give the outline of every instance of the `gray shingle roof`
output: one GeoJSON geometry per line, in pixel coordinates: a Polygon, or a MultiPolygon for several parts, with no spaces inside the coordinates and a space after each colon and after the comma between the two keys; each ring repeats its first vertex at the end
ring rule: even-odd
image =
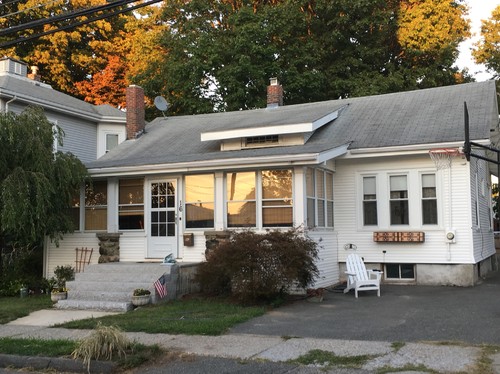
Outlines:
{"type": "Polygon", "coordinates": [[[5,75],[0,75],[0,95],[14,95],[23,101],[47,107],[58,108],[62,110],[72,112],[76,115],[82,115],[96,118],[100,118],[104,116],[109,117],[114,117],[125,118],[125,113],[108,105],[104,105],[96,106],[58,91],[45,86],[27,78],[14,77],[7,74],[5,75]]]}
{"type": "Polygon", "coordinates": [[[470,133],[473,140],[490,139],[490,128],[497,126],[498,118],[495,83],[489,81],[390,94],[279,107],[271,110],[265,109],[156,119],[146,127],[146,134],[136,140],[126,141],[98,160],[88,165],[91,168],[100,168],[162,164],[211,160],[220,160],[221,164],[227,159],[261,157],[279,155],[293,155],[324,152],[349,143],[351,149],[370,148],[464,141],[463,102],[467,102],[470,114],[470,133]],[[200,133],[243,128],[309,122],[344,107],[339,118],[317,130],[304,145],[289,146],[231,151],[220,151],[220,141],[200,141],[200,133]]]}

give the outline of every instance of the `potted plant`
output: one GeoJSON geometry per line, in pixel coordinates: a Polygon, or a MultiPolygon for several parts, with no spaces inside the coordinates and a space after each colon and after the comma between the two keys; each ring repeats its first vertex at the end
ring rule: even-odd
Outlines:
{"type": "Polygon", "coordinates": [[[133,291],[132,300],[132,304],[135,306],[147,305],[150,301],[150,297],[151,293],[148,289],[138,288],[133,291]]]}
{"type": "Polygon", "coordinates": [[[49,282],[53,284],[51,294],[51,300],[54,302],[67,298],[67,294],[66,281],[74,280],[74,269],[69,265],[63,266],[57,266],[54,270],[55,279],[53,276],[49,282]]]}
{"type": "Polygon", "coordinates": [[[307,301],[312,302],[322,302],[324,297],[324,288],[318,288],[314,289],[310,288],[312,289],[307,289],[306,293],[307,295],[307,301]]]}

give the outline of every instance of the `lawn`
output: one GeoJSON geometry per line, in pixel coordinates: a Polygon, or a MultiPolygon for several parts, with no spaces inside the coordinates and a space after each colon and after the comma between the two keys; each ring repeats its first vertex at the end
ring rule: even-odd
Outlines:
{"type": "MultiPolygon", "coordinates": [[[[265,313],[267,309],[263,307],[244,307],[225,301],[213,299],[194,298],[189,300],[178,300],[160,304],[144,306],[126,313],[97,318],[69,322],[56,327],[87,329],[93,329],[99,322],[108,326],[115,326],[125,331],[177,334],[200,335],[220,335],[236,324],[243,322],[265,313]]],[[[69,356],[75,347],[75,342],[64,340],[19,339],[6,337],[0,339],[0,353],[33,356],[52,356],[56,357],[69,356]]],[[[50,297],[45,295],[22,298],[11,297],[7,298],[0,298],[0,322],[3,324],[20,317],[25,316],[34,311],[53,307],[50,297]]],[[[159,352],[158,346],[143,346],[135,343],[133,350],[124,361],[119,360],[120,368],[135,367],[158,356],[159,352]]]]}
{"type": "Polygon", "coordinates": [[[174,334],[201,335],[220,335],[236,324],[244,322],[252,318],[262,315],[266,312],[266,307],[245,307],[222,301],[209,299],[192,299],[188,300],[178,300],[160,304],[141,307],[127,313],[83,320],[73,321],[56,326],[58,327],[88,329],[94,328],[99,320],[104,325],[111,325],[116,326],[125,331],[174,334]]]}
{"type": "Polygon", "coordinates": [[[37,310],[51,308],[53,304],[49,295],[35,295],[23,298],[17,297],[0,297],[0,324],[4,324],[16,319],[26,316],[37,310]]]}

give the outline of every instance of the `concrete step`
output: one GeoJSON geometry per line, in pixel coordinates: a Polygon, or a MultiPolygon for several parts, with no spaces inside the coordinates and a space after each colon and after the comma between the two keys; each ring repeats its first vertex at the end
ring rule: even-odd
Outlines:
{"type": "Polygon", "coordinates": [[[179,274],[178,266],[167,265],[159,263],[108,263],[88,265],[83,273],[76,274],[75,280],[66,282],[66,286],[68,290],[68,299],[56,302],[55,307],[59,309],[84,309],[114,311],[126,311],[133,308],[131,301],[133,290],[139,288],[148,289],[151,293],[151,302],[155,304],[158,300],[154,286],[154,282],[164,274],[166,278],[167,294],[166,299],[174,299],[177,294],[177,282],[179,274]]]}
{"type": "MultiPolygon", "coordinates": [[[[75,291],[69,290],[67,296],[67,300],[76,300],[99,301],[112,301],[129,302],[131,299],[133,291],[131,290],[123,292],[111,292],[81,291],[75,291]]],[[[151,293],[154,294],[154,291],[151,293]]]]}
{"type": "Polygon", "coordinates": [[[85,300],[75,300],[68,299],[64,300],[61,300],[56,303],[56,309],[72,309],[87,310],[110,311],[125,312],[133,309],[133,306],[131,302],[109,301],[85,300]]]}
{"type": "Polygon", "coordinates": [[[93,291],[100,292],[107,291],[109,292],[132,291],[137,288],[141,288],[148,289],[153,292],[154,288],[153,285],[154,281],[150,280],[148,281],[128,281],[130,282],[123,281],[119,282],[95,281],[86,281],[82,282],[78,281],[70,281],[66,282],[66,288],[70,291],[93,291]]]}

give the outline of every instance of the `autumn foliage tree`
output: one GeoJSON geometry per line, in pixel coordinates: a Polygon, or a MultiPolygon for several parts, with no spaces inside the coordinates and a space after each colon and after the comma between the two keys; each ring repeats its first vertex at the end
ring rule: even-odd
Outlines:
{"type": "Polygon", "coordinates": [[[125,78],[126,72],[126,63],[117,55],[109,55],[106,67],[102,70],[92,75],[90,79],[75,83],[75,89],[82,95],[84,100],[96,105],[107,104],[122,108],[126,106],[125,90],[128,85],[125,78]]]}
{"type": "Polygon", "coordinates": [[[475,48],[472,52],[472,54],[476,62],[484,64],[490,72],[494,73],[497,78],[500,74],[500,5],[494,9],[490,18],[483,20],[481,28],[481,37],[480,41],[476,43],[475,48]]]}

